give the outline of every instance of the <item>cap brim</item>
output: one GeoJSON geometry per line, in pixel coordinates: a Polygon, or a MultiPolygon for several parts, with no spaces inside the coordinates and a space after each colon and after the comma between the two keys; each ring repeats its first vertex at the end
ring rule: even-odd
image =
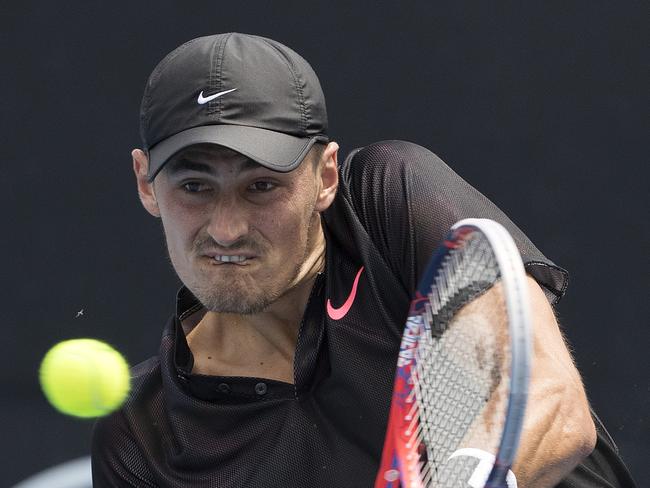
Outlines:
{"type": "Polygon", "coordinates": [[[189,129],[169,137],[149,149],[149,180],[152,181],[167,161],[179,151],[194,144],[209,143],[221,145],[238,152],[266,167],[275,171],[288,172],[296,168],[302,161],[315,142],[327,142],[327,137],[322,135],[305,138],[297,137],[282,133],[254,127],[231,125],[209,125],[189,129]]]}

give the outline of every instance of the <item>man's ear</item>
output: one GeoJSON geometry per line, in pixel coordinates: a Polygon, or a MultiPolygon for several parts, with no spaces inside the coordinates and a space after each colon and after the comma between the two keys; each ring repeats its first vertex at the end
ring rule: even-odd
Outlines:
{"type": "Polygon", "coordinates": [[[318,165],[318,169],[321,185],[315,207],[316,211],[321,212],[327,209],[332,203],[335,197],[338,186],[338,151],[339,147],[336,142],[329,142],[322,154],[322,162],[318,165]]]}
{"type": "Polygon", "coordinates": [[[140,149],[135,149],[131,152],[133,160],[133,168],[136,178],[139,197],[145,209],[152,215],[156,217],[161,217],[153,187],[153,182],[149,182],[147,174],[148,172],[148,159],[145,153],[140,149]]]}

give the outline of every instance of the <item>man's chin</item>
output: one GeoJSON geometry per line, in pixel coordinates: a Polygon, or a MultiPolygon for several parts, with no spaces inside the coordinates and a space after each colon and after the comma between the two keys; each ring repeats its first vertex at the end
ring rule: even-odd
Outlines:
{"type": "Polygon", "coordinates": [[[262,298],[254,300],[247,296],[244,301],[241,296],[233,297],[225,295],[212,295],[203,297],[196,296],[207,310],[212,312],[245,315],[252,315],[262,312],[268,308],[274,301],[262,298]]]}
{"type": "Polygon", "coordinates": [[[194,280],[193,287],[186,283],[187,286],[206,309],[212,312],[246,315],[256,314],[264,311],[274,303],[292,290],[298,271],[287,277],[271,276],[267,273],[263,273],[258,270],[229,270],[225,272],[221,272],[217,275],[210,273],[203,275],[201,280],[194,280]]]}
{"type": "Polygon", "coordinates": [[[263,312],[278,298],[266,290],[258,288],[255,283],[243,283],[239,280],[234,280],[223,287],[224,282],[220,282],[218,286],[207,286],[188,287],[205,308],[211,312],[249,315],[263,312]]]}

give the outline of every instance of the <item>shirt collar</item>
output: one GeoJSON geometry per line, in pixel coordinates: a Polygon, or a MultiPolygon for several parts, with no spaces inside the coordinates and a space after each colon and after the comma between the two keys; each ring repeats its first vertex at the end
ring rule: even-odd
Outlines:
{"type": "Polygon", "coordinates": [[[202,308],[202,305],[186,286],[182,286],[178,291],[176,297],[176,315],[179,320],[183,320],[197,311],[202,308]]]}

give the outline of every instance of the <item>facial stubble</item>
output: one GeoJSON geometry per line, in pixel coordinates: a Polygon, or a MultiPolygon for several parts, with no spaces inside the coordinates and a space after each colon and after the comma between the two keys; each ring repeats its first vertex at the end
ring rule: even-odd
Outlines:
{"type": "MultiPolygon", "coordinates": [[[[262,312],[275,302],[291,292],[302,283],[297,281],[303,266],[312,251],[317,234],[314,230],[314,225],[321,225],[320,214],[316,213],[312,205],[310,210],[306,233],[305,245],[300,253],[301,257],[294,265],[288,277],[280,283],[274,281],[273,276],[276,271],[271,269],[262,270],[272,287],[262,288],[265,279],[256,280],[249,275],[237,276],[237,268],[230,270],[235,274],[231,282],[224,281],[216,285],[210,284],[210,277],[204,274],[204,280],[197,276],[201,271],[189,272],[187,276],[181,276],[169,250],[170,246],[164,227],[162,226],[167,242],[167,248],[169,260],[180,279],[208,311],[233,314],[248,315],[262,312]]],[[[196,258],[201,255],[200,250],[206,248],[205,239],[194,243],[191,255],[196,258]]],[[[238,248],[254,249],[264,253],[263,246],[250,242],[240,244],[238,248]]],[[[215,264],[215,266],[238,266],[226,264],[215,264]]]]}

